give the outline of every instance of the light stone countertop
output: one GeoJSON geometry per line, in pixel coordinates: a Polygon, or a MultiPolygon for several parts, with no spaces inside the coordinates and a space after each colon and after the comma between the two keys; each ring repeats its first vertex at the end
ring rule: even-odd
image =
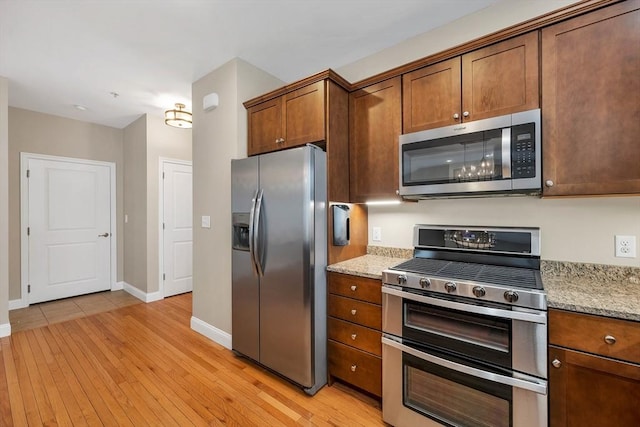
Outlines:
{"type": "Polygon", "coordinates": [[[407,260],[406,258],[400,258],[368,254],[359,257],[333,264],[327,267],[327,271],[329,271],[381,280],[382,276],[382,271],[388,268],[399,264],[407,260]]]}
{"type": "MultiPolygon", "coordinates": [[[[551,261],[542,261],[541,270],[544,286],[548,295],[548,307],[636,321],[640,321],[640,268],[630,267],[621,267],[591,264],[567,263],[551,261]]],[[[385,256],[369,254],[327,266],[327,270],[335,272],[371,278],[380,280],[382,271],[406,261],[411,256],[406,253],[393,253],[404,257],[385,256]]]]}

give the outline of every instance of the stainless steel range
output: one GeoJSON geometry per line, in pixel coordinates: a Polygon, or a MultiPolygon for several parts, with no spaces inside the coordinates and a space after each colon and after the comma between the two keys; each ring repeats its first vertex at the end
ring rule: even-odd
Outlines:
{"type": "Polygon", "coordinates": [[[414,258],[383,272],[383,419],[396,427],[445,425],[450,426],[497,426],[536,427],[547,425],[547,315],[546,295],[540,277],[540,234],[538,228],[501,228],[417,225],[414,229],[414,258]]]}

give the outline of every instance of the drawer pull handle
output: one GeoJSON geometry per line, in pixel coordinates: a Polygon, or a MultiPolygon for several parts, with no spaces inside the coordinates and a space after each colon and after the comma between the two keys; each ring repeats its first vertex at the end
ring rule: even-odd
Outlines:
{"type": "Polygon", "coordinates": [[[355,285],[351,285],[350,287],[351,291],[354,291],[355,292],[357,288],[357,286],[355,285]]]}
{"type": "Polygon", "coordinates": [[[352,372],[355,372],[357,368],[357,365],[354,364],[353,366],[352,364],[350,368],[352,372]]]}
{"type": "Polygon", "coordinates": [[[351,314],[355,316],[357,312],[356,309],[352,309],[351,312],[351,314]]]}
{"type": "Polygon", "coordinates": [[[558,368],[560,368],[562,364],[558,359],[554,359],[552,362],[553,367],[558,368]]]}
{"type": "Polygon", "coordinates": [[[610,335],[606,335],[604,338],[604,340],[607,344],[612,345],[616,343],[616,338],[610,335]]]}
{"type": "Polygon", "coordinates": [[[357,335],[354,333],[355,334],[351,334],[351,338],[352,340],[356,340],[357,335]]]}

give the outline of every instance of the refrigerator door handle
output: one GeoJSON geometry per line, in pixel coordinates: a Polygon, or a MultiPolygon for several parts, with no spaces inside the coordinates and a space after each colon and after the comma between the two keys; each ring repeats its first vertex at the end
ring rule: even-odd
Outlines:
{"type": "Polygon", "coordinates": [[[257,270],[259,277],[264,276],[263,268],[261,264],[260,233],[260,221],[262,204],[264,191],[261,188],[258,192],[257,197],[255,204],[254,232],[253,236],[254,256],[254,260],[257,270]]]}
{"type": "Polygon", "coordinates": [[[256,250],[254,242],[254,236],[255,232],[254,225],[254,221],[256,204],[258,197],[258,191],[256,191],[252,200],[251,205],[249,223],[249,253],[252,267],[254,274],[258,275],[258,272],[255,259],[256,259],[255,254],[256,250]]]}

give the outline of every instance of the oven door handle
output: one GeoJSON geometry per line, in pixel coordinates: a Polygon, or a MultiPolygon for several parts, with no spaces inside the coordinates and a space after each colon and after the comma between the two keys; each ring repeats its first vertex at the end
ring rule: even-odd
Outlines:
{"type": "Polygon", "coordinates": [[[388,286],[382,286],[382,292],[391,295],[418,302],[459,311],[510,319],[542,324],[547,324],[547,317],[545,312],[537,313],[522,312],[499,309],[494,308],[461,303],[429,297],[407,292],[388,286]]]}
{"type": "Polygon", "coordinates": [[[494,382],[534,392],[543,395],[547,395],[547,381],[539,379],[522,374],[518,374],[525,378],[515,378],[489,372],[454,362],[428,354],[403,344],[387,337],[383,335],[382,340],[382,344],[389,346],[425,361],[459,372],[472,376],[494,382]]]}

